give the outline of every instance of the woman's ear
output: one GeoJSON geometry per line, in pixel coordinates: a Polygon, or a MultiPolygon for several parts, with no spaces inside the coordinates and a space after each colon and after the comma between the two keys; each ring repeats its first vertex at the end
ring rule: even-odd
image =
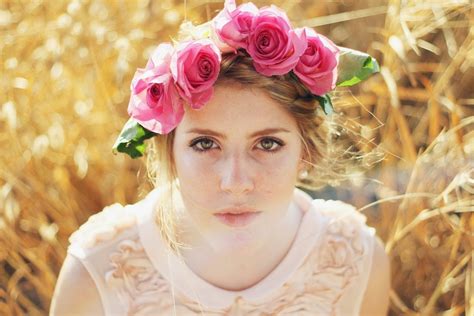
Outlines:
{"type": "Polygon", "coordinates": [[[306,157],[306,155],[302,155],[298,163],[298,177],[299,179],[303,179],[307,177],[308,175],[308,163],[306,157]]]}
{"type": "Polygon", "coordinates": [[[308,163],[309,159],[307,151],[306,152],[305,147],[303,143],[302,149],[300,155],[300,159],[298,163],[298,172],[302,172],[306,170],[307,170],[308,163]]]}
{"type": "Polygon", "coordinates": [[[298,164],[298,172],[302,172],[305,168],[306,163],[305,162],[303,158],[301,158],[298,164]]]}

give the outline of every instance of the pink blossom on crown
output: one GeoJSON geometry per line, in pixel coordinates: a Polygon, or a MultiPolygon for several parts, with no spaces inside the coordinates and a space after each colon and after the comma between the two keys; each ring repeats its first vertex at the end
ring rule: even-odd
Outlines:
{"type": "Polygon", "coordinates": [[[253,19],[252,26],[252,30],[248,40],[248,47],[247,51],[253,60],[255,69],[259,72],[266,76],[286,74],[293,69],[298,62],[299,58],[304,52],[307,45],[305,32],[295,32],[292,28],[285,12],[272,5],[272,6],[260,9],[259,14],[253,19]]]}
{"type": "Polygon", "coordinates": [[[259,10],[252,2],[245,3],[236,8],[235,5],[235,1],[226,1],[224,9],[213,19],[213,27],[220,40],[235,48],[247,48],[247,40],[251,30],[253,18],[258,14],[259,10]]]}
{"type": "Polygon", "coordinates": [[[190,106],[194,109],[200,109],[205,103],[209,101],[213,92],[213,85],[217,79],[220,70],[221,54],[216,45],[210,39],[202,39],[200,40],[188,41],[179,43],[171,59],[170,69],[179,91],[182,98],[189,102],[190,106]]]}
{"type": "Polygon", "coordinates": [[[166,134],[177,126],[184,114],[184,108],[178,92],[174,84],[173,79],[169,70],[169,65],[174,47],[168,43],[163,43],[158,46],[153,53],[144,69],[137,69],[132,80],[131,87],[131,96],[128,107],[128,113],[133,118],[141,125],[149,130],[159,134],[166,134]]]}
{"type": "Polygon", "coordinates": [[[294,70],[294,72],[310,91],[316,95],[323,95],[335,88],[337,79],[337,67],[339,60],[339,49],[333,42],[324,36],[315,32],[312,28],[304,28],[307,35],[308,46],[299,61],[294,70]]]}

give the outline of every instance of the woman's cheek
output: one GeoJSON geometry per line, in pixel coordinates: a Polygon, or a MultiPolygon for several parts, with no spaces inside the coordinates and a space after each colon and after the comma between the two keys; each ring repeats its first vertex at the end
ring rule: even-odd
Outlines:
{"type": "Polygon", "coordinates": [[[262,157],[258,157],[262,165],[269,169],[269,171],[273,172],[275,176],[286,176],[284,175],[290,176],[289,172],[292,173],[297,169],[298,161],[298,156],[294,155],[292,150],[288,150],[280,152],[274,154],[264,153],[262,157]]]}
{"type": "Polygon", "coordinates": [[[298,163],[297,157],[293,157],[291,153],[284,155],[273,161],[268,171],[266,178],[275,191],[279,191],[279,194],[281,194],[292,189],[296,184],[297,173],[298,163]]]}
{"type": "Polygon", "coordinates": [[[180,173],[180,182],[183,188],[196,199],[200,200],[198,201],[209,199],[209,197],[215,190],[216,182],[215,184],[216,174],[214,160],[209,157],[207,153],[203,154],[195,153],[188,153],[181,158],[182,163],[180,173]]]}
{"type": "Polygon", "coordinates": [[[274,163],[266,164],[264,168],[260,168],[260,171],[257,177],[260,184],[264,186],[266,192],[271,193],[274,191],[279,191],[279,187],[286,187],[290,185],[292,168],[288,168],[286,164],[282,164],[274,161],[274,163]]]}

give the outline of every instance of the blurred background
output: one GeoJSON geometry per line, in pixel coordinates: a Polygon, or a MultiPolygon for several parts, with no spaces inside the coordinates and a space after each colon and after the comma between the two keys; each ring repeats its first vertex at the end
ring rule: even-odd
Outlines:
{"type": "MultiPolygon", "coordinates": [[[[113,202],[134,203],[150,188],[143,159],[133,160],[124,154],[112,155],[111,147],[128,117],[126,110],[130,93],[130,82],[136,67],[144,67],[150,53],[158,43],[176,37],[179,25],[184,18],[198,24],[213,17],[223,6],[223,0],[59,1],[31,0],[1,0],[0,8],[0,315],[47,315],[59,269],[65,257],[69,235],[91,215],[113,202]]],[[[473,231],[474,223],[474,87],[473,9],[471,1],[413,1],[345,0],[323,1],[304,0],[278,1],[253,1],[258,6],[275,4],[286,10],[295,27],[309,26],[332,39],[336,44],[367,52],[379,60],[381,71],[357,87],[338,88],[336,110],[344,113],[354,122],[363,124],[362,135],[385,154],[385,158],[364,175],[337,187],[328,187],[310,194],[316,197],[341,199],[357,206],[385,243],[392,265],[392,289],[390,297],[390,315],[474,315],[473,231]]]]}

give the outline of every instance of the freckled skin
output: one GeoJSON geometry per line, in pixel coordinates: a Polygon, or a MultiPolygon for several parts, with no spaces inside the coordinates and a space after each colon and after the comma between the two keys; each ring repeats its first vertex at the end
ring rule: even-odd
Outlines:
{"type": "Polygon", "coordinates": [[[181,227],[184,231],[182,239],[197,246],[206,244],[217,252],[224,252],[238,249],[242,252],[254,250],[270,243],[278,229],[286,229],[289,215],[289,209],[301,162],[302,146],[296,121],[279,103],[272,99],[263,90],[246,88],[236,84],[217,84],[210,102],[198,111],[187,107],[183,119],[176,129],[173,150],[185,214],[181,227]],[[223,208],[231,207],[237,203],[262,211],[261,215],[247,227],[233,228],[225,225],[218,221],[213,214],[223,208]],[[249,138],[248,135],[267,128],[283,128],[289,131],[261,135],[249,138]],[[200,133],[186,133],[193,128],[207,129],[224,134],[227,138],[200,133]],[[204,137],[209,140],[194,145],[200,149],[208,149],[204,152],[197,152],[189,145],[195,140],[204,137]],[[267,138],[275,139],[284,143],[282,147],[267,138]],[[270,153],[268,149],[277,151],[270,153]]]}

